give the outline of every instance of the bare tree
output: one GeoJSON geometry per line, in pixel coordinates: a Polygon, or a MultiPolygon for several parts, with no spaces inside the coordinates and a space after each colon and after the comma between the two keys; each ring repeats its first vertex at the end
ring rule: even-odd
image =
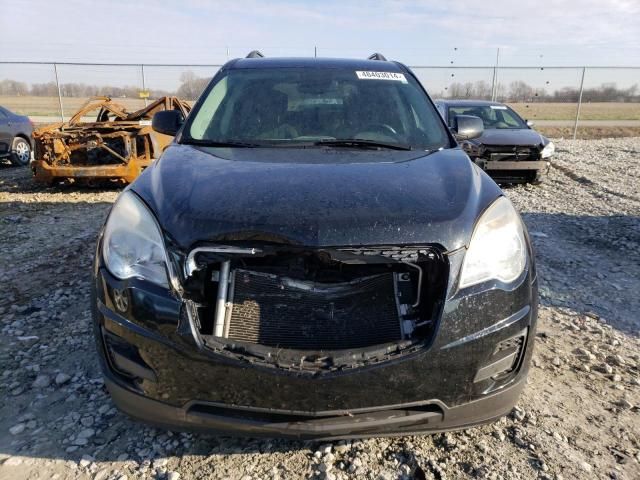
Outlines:
{"type": "Polygon", "coordinates": [[[190,71],[186,71],[181,74],[180,78],[181,84],[177,91],[177,96],[189,100],[196,100],[209,82],[211,78],[204,78],[196,76],[194,72],[190,71]]]}
{"type": "Polygon", "coordinates": [[[0,95],[5,95],[20,96],[27,95],[29,91],[28,85],[26,83],[8,79],[3,79],[5,80],[0,81],[0,95]]]}
{"type": "Polygon", "coordinates": [[[487,82],[483,80],[474,82],[474,97],[480,99],[491,99],[492,89],[491,85],[487,82]]]}
{"type": "Polygon", "coordinates": [[[448,88],[449,97],[459,99],[489,99],[491,96],[491,87],[487,81],[477,81],[475,82],[467,82],[463,83],[457,82],[452,83],[448,88]]]}
{"type": "Polygon", "coordinates": [[[534,95],[534,89],[524,81],[518,80],[510,83],[508,96],[510,101],[515,102],[525,102],[530,101],[534,95]]]}

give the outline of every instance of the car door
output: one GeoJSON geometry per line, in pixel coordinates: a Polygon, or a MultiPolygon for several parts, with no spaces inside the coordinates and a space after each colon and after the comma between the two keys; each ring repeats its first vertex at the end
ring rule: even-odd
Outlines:
{"type": "Polygon", "coordinates": [[[0,108],[0,156],[6,155],[10,152],[11,144],[13,137],[12,128],[10,120],[11,118],[8,111],[1,107],[0,108]]]}

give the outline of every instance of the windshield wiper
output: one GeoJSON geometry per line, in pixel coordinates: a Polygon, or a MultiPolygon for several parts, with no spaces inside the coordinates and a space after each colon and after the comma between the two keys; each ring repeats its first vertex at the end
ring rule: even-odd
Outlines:
{"type": "Polygon", "coordinates": [[[246,142],[226,141],[216,141],[190,138],[186,138],[181,141],[181,143],[186,144],[205,146],[213,147],[232,148],[255,148],[265,146],[260,144],[246,142]]]}
{"type": "Polygon", "coordinates": [[[218,141],[190,138],[184,138],[180,143],[212,147],[243,148],[253,148],[264,147],[268,148],[281,147],[288,147],[321,146],[344,147],[371,149],[378,149],[383,148],[397,150],[412,150],[411,146],[393,143],[380,142],[372,140],[360,139],[324,139],[313,142],[299,142],[291,141],[279,143],[254,143],[238,141],[218,141]]]}
{"type": "Polygon", "coordinates": [[[325,139],[314,142],[314,145],[325,146],[345,147],[362,148],[374,149],[383,148],[397,150],[412,150],[411,146],[407,145],[392,143],[380,142],[372,140],[360,139],[355,138],[353,139],[325,139]]]}

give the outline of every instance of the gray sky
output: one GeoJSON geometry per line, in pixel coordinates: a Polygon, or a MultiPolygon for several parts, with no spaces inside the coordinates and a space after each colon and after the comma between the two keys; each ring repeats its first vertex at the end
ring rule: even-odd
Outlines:
{"type": "MultiPolygon", "coordinates": [[[[319,56],[363,57],[376,50],[410,65],[493,65],[500,47],[500,64],[545,66],[572,65],[640,65],[640,0],[494,0],[490,1],[454,0],[447,1],[383,0],[376,1],[330,0],[319,2],[283,0],[158,1],[148,0],[21,0],[0,0],[0,61],[34,61],[132,63],[223,63],[229,57],[243,56],[256,47],[269,56],[311,56],[316,46],[319,56]]],[[[110,77],[117,78],[119,84],[138,83],[140,75],[136,69],[62,67],[61,74],[65,79],[92,82],[98,78],[102,84],[114,83],[110,77]]],[[[9,67],[0,65],[0,78],[28,78],[32,81],[48,81],[52,75],[49,67],[9,67]]],[[[566,80],[575,83],[578,73],[547,70],[548,74],[538,73],[540,85],[558,85],[566,80]]],[[[160,87],[174,83],[182,70],[152,70],[147,71],[149,82],[160,87]]],[[[444,71],[433,72],[442,86],[452,80],[451,73],[444,71]]],[[[457,71],[457,79],[477,78],[479,72],[457,71]]],[[[592,76],[594,83],[609,75],[592,76]]],[[[202,69],[202,75],[210,75],[211,69],[202,69]]],[[[630,71],[621,76],[637,75],[637,71],[630,71]]],[[[634,78],[625,78],[622,83],[634,82],[634,78]]]]}
{"type": "Polygon", "coordinates": [[[359,56],[375,50],[410,64],[448,64],[452,62],[480,65],[493,65],[496,47],[501,47],[502,63],[511,65],[534,64],[558,65],[609,64],[640,65],[640,0],[568,0],[546,1],[519,0],[449,1],[381,0],[377,1],[329,0],[319,2],[279,0],[222,0],[218,1],[110,0],[0,0],[0,60],[202,63],[224,62],[228,46],[232,57],[242,55],[252,48],[259,48],[272,55],[311,55],[316,45],[321,56],[359,56]]]}

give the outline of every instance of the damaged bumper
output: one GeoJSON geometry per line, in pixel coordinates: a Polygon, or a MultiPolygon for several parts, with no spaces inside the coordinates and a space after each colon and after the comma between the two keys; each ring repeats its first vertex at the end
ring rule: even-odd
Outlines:
{"type": "Polygon", "coordinates": [[[479,158],[473,160],[494,179],[497,183],[511,183],[538,182],[550,172],[550,162],[545,160],[524,160],[520,161],[490,160],[486,160],[479,158]]]}
{"type": "Polygon", "coordinates": [[[32,162],[32,169],[36,180],[46,183],[50,183],[58,179],[67,179],[72,178],[90,180],[122,180],[126,183],[132,182],[151,162],[147,160],[134,159],[125,164],[119,165],[79,166],[53,166],[44,161],[32,162]]]}
{"type": "Polygon", "coordinates": [[[489,174],[495,181],[508,183],[513,182],[532,181],[538,176],[548,174],[550,167],[550,162],[541,157],[541,146],[536,145],[526,146],[473,144],[469,141],[462,145],[464,150],[474,162],[489,174]]]}
{"type": "Polygon", "coordinates": [[[484,170],[491,171],[517,170],[528,171],[542,171],[546,173],[550,167],[550,162],[546,161],[511,161],[489,160],[476,159],[476,163],[481,166],[484,170]]]}
{"type": "Polygon", "coordinates": [[[359,409],[316,412],[236,407],[222,404],[196,402],[179,407],[151,399],[130,391],[107,377],[106,384],[114,402],[120,410],[134,418],[160,427],[209,432],[231,433],[237,435],[278,437],[304,439],[331,440],[346,438],[391,435],[407,435],[439,432],[465,428],[492,421],[510,412],[517,400],[526,382],[524,378],[501,391],[461,405],[449,407],[436,399],[424,402],[359,409]]]}
{"type": "MultiPolygon", "coordinates": [[[[126,281],[117,280],[102,267],[98,256],[95,273],[93,313],[99,352],[108,388],[118,408],[136,418],[166,427],[197,429],[254,436],[283,436],[295,438],[336,438],[432,432],[461,428],[492,420],[509,412],[522,390],[532,350],[537,314],[537,285],[531,268],[513,285],[493,285],[457,291],[453,280],[447,280],[445,300],[433,324],[413,340],[398,338],[395,346],[361,350],[361,345],[324,354],[336,357],[342,352],[343,359],[332,358],[329,368],[318,353],[318,345],[311,345],[306,356],[297,343],[298,354],[267,362],[270,353],[260,345],[251,345],[261,339],[234,339],[227,329],[227,349],[219,346],[220,338],[208,334],[193,303],[164,289],[135,279],[126,281]]],[[[455,273],[460,268],[461,252],[445,258],[455,273]]]]}

